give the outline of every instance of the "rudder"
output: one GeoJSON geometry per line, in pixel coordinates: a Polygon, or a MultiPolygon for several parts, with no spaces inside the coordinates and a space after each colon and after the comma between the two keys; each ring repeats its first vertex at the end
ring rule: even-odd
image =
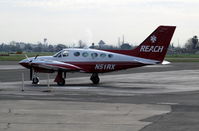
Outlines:
{"type": "Polygon", "coordinates": [[[131,55],[134,56],[143,58],[147,59],[156,60],[161,62],[163,61],[169,46],[171,40],[176,27],[177,26],[159,26],[156,30],[147,37],[138,47],[133,50],[132,49],[131,55]]]}

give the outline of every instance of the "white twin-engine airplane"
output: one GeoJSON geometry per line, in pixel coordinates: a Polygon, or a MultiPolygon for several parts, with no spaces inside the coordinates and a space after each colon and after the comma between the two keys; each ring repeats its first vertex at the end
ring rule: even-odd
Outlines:
{"type": "Polygon", "coordinates": [[[65,85],[66,72],[83,72],[92,74],[90,79],[94,84],[98,84],[100,80],[98,74],[131,68],[139,67],[148,65],[163,64],[164,58],[176,27],[174,26],[160,26],[150,35],[136,48],[132,50],[107,50],[85,49],[74,49],[76,48],[68,49],[64,49],[52,56],[38,56],[25,59],[18,63],[30,70],[30,78],[33,84],[38,84],[39,80],[36,74],[37,72],[45,73],[49,73],[58,72],[54,82],[61,86],[65,85]]]}

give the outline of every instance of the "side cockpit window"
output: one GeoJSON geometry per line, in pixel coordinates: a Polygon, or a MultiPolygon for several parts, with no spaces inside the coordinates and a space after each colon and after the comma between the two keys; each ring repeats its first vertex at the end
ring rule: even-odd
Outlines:
{"type": "Polygon", "coordinates": [[[63,57],[65,57],[69,56],[69,52],[67,51],[63,51],[62,54],[63,57]]]}

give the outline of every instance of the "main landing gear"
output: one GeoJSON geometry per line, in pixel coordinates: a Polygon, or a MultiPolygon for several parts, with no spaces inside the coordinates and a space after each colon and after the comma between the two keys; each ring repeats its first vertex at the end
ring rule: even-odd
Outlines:
{"type": "MultiPolygon", "coordinates": [[[[66,72],[60,71],[58,71],[57,75],[54,81],[55,82],[57,82],[57,85],[62,86],[66,85],[65,84],[66,72]]],[[[37,73],[35,72],[33,72],[32,68],[30,71],[30,80],[32,80],[32,84],[38,84],[39,82],[39,77],[37,77],[37,73]]],[[[98,77],[98,73],[92,73],[92,74],[90,78],[90,79],[93,83],[94,84],[99,84],[100,80],[99,75],[98,77]]]]}
{"type": "Polygon", "coordinates": [[[100,80],[99,75],[98,77],[98,73],[93,73],[90,78],[90,79],[93,83],[94,84],[99,84],[100,80]]]}
{"type": "Polygon", "coordinates": [[[64,78],[63,76],[63,72],[62,71],[58,71],[58,73],[54,81],[55,82],[57,82],[57,85],[62,86],[66,85],[65,84],[66,72],[64,72],[64,78]]]}

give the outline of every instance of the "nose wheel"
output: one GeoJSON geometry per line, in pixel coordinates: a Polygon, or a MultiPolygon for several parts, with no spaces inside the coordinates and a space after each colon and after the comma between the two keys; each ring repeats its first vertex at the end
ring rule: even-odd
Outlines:
{"type": "Polygon", "coordinates": [[[39,82],[39,77],[33,77],[32,82],[32,84],[38,84],[39,82]]]}
{"type": "Polygon", "coordinates": [[[30,80],[32,80],[32,84],[39,84],[39,77],[37,77],[37,74],[31,67],[30,72],[30,80]]]}
{"type": "Polygon", "coordinates": [[[100,80],[99,75],[98,77],[98,73],[93,73],[90,78],[90,79],[93,83],[94,84],[99,84],[100,80]]]}

